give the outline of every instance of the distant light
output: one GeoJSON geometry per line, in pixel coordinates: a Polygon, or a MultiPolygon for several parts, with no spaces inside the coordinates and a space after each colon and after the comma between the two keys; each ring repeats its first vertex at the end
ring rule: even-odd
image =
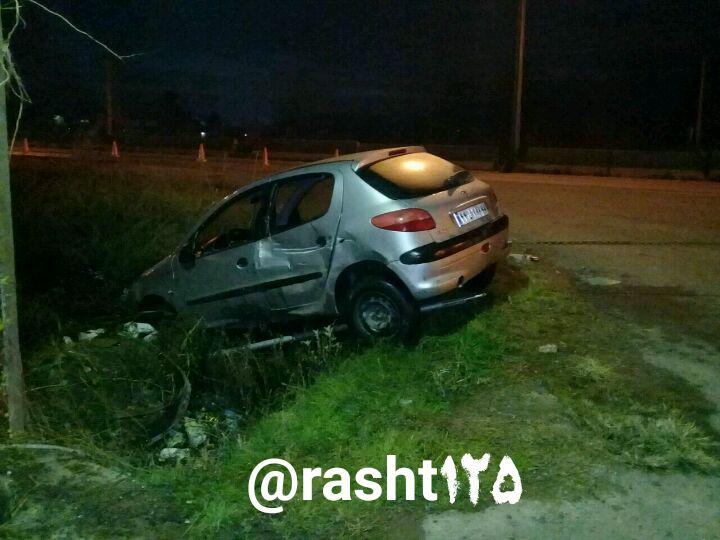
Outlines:
{"type": "Polygon", "coordinates": [[[90,123],[89,119],[81,119],[80,122],[82,124],[88,124],[90,123]]]}
{"type": "Polygon", "coordinates": [[[244,133],[244,137],[248,137],[248,133],[244,133]]]}
{"type": "Polygon", "coordinates": [[[59,115],[54,115],[53,118],[53,122],[57,125],[61,125],[65,124],[65,120],[63,116],[59,115]]]}
{"type": "Polygon", "coordinates": [[[200,134],[201,138],[205,138],[206,137],[206,133],[205,131],[201,131],[200,134]]]}
{"type": "Polygon", "coordinates": [[[420,161],[413,160],[411,161],[406,161],[403,165],[407,170],[414,171],[420,171],[425,169],[425,165],[424,163],[420,161]]]}

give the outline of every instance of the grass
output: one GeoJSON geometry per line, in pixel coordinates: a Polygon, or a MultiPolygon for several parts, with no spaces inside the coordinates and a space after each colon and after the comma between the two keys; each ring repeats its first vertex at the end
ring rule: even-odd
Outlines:
{"type": "MultiPolygon", "coordinates": [[[[392,530],[397,538],[417,535],[416,525],[425,514],[450,508],[443,483],[434,483],[441,502],[328,502],[321,500],[288,502],[282,515],[270,519],[254,510],[247,500],[246,483],[252,466],[269,457],[283,457],[297,468],[342,466],[351,472],[368,465],[384,471],[385,455],[395,453],[400,464],[416,468],[426,458],[439,465],[446,455],[492,453],[490,471],[496,471],[500,456],[510,454],[521,472],[526,497],[549,500],[600,494],[607,484],[603,474],[597,472],[597,465],[620,466],[624,463],[650,469],[717,471],[717,451],[703,430],[691,425],[694,400],[685,401],[681,409],[657,408],[657,402],[671,402],[678,381],[662,382],[653,368],[643,366],[643,377],[652,379],[657,387],[649,394],[645,386],[616,376],[632,358],[627,351],[617,349],[616,327],[571,295],[565,284],[543,271],[533,271],[528,285],[503,302],[501,293],[493,308],[459,317],[462,324],[451,333],[425,336],[416,348],[408,351],[385,343],[340,358],[310,386],[300,388],[282,409],[265,415],[249,428],[241,442],[224,447],[222,459],[195,468],[159,469],[152,473],[154,485],[178,485],[179,497],[205,501],[197,509],[189,529],[190,535],[227,537],[267,535],[273,537],[381,536],[392,530]],[[550,331],[564,343],[556,357],[538,354],[536,345],[547,341],[550,331]],[[643,408],[643,421],[637,425],[637,408],[643,408]],[[603,350],[608,363],[597,360],[603,350]]],[[[481,494],[480,506],[490,505],[489,486],[494,477],[490,472],[481,494]]],[[[469,512],[473,508],[463,497],[452,507],[469,512]]],[[[695,392],[685,387],[686,397],[695,392]]]]}
{"type": "Polygon", "coordinates": [[[425,320],[424,337],[411,349],[384,342],[368,346],[337,342],[332,335],[322,331],[305,343],[264,354],[210,355],[227,336],[201,333],[184,320],[161,329],[159,341],[149,344],[117,335],[126,316],[118,298],[133,277],[172,248],[211,200],[223,194],[202,183],[168,182],[161,178],[88,173],[53,177],[26,170],[15,176],[23,342],[36,437],[85,449],[91,456],[83,460],[40,457],[0,449],[0,457],[13,471],[0,482],[0,534],[45,536],[62,528],[69,536],[220,537],[415,537],[423,515],[447,509],[474,510],[464,495],[451,508],[442,481],[434,483],[439,502],[346,501],[334,504],[321,499],[319,482],[312,502],[290,501],[281,516],[264,516],[250,506],[245,487],[253,465],[269,457],[283,457],[297,468],[342,466],[351,472],[368,465],[384,471],[386,454],[397,454],[399,465],[417,468],[425,458],[439,466],[447,455],[491,453],[490,467],[481,480],[480,508],[493,504],[489,492],[501,456],[510,455],[520,471],[526,498],[553,500],[593,496],[607,488],[607,477],[597,466],[714,473],[718,468],[718,451],[703,422],[709,406],[694,387],[636,359],[635,346],[621,324],[580,297],[565,278],[543,263],[521,270],[503,267],[483,309],[456,310],[425,320]],[[158,466],[145,441],[168,423],[181,385],[180,368],[191,377],[194,400],[189,414],[209,427],[212,444],[179,466],[158,466]],[[100,325],[109,333],[94,342],[65,345],[61,338],[100,325]],[[224,407],[233,407],[241,421],[232,430],[218,419],[224,407]],[[87,462],[122,471],[123,481],[110,481],[87,462]],[[540,354],[537,346],[556,342],[558,354],[540,354]],[[68,483],[64,469],[75,473],[75,483],[68,483]]]}
{"type": "Polygon", "coordinates": [[[707,472],[717,471],[719,462],[713,450],[718,446],[694,424],[684,419],[682,415],[676,411],[660,410],[651,415],[637,414],[600,413],[590,417],[594,429],[609,442],[611,449],[623,457],[631,464],[653,469],[694,468],[707,472]]]}

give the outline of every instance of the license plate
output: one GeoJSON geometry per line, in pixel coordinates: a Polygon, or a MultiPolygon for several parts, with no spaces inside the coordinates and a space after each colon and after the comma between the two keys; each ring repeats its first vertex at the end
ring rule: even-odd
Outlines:
{"type": "Polygon", "coordinates": [[[489,212],[485,203],[484,202],[453,213],[452,215],[458,227],[462,227],[472,222],[487,216],[489,212]]]}

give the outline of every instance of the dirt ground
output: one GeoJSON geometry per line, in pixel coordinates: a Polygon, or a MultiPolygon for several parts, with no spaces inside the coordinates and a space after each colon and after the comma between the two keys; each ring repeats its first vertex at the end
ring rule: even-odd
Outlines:
{"type": "MultiPolygon", "coordinates": [[[[622,320],[635,338],[639,360],[668,371],[695,386],[714,407],[706,422],[720,434],[720,211],[720,183],[655,180],[484,173],[476,173],[495,188],[505,212],[510,215],[515,252],[534,254],[575,276],[580,291],[609,314],[622,320]]],[[[559,503],[536,502],[530,495],[515,506],[495,506],[476,513],[446,512],[425,517],[423,528],[426,538],[652,538],[657,537],[720,538],[720,482],[717,478],[692,474],[658,474],[616,467],[604,469],[599,465],[598,474],[610,480],[611,491],[559,503]]]]}

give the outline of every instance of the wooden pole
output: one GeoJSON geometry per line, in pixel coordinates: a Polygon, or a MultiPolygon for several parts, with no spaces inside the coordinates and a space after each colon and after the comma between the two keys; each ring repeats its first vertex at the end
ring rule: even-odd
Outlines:
{"type": "MultiPolygon", "coordinates": [[[[9,157],[5,86],[0,87],[0,296],[3,345],[2,349],[5,389],[7,398],[10,435],[17,436],[25,430],[27,422],[27,411],[19,340],[13,230],[9,162],[9,157]]],[[[2,28],[0,20],[0,40],[2,40],[2,28]]]]}

